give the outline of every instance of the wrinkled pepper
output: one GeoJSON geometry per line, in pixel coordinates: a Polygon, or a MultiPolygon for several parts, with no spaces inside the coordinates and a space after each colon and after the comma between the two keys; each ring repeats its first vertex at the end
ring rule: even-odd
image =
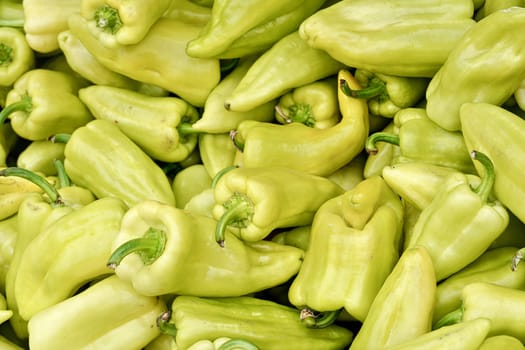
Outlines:
{"type": "MultiPolygon", "coordinates": [[[[339,108],[341,115],[341,121],[329,129],[321,129],[311,128],[299,123],[295,123],[284,125],[247,121],[242,122],[234,134],[233,139],[241,151],[243,165],[247,167],[283,166],[316,175],[325,176],[330,174],[345,165],[358,155],[363,149],[369,131],[368,116],[368,109],[365,101],[346,96],[338,89],[339,108]]],[[[340,70],[338,74],[338,82],[345,81],[353,88],[357,89],[361,87],[348,70],[340,70]]]]}
{"type": "Polygon", "coordinates": [[[301,22],[303,20],[320,8],[325,0],[305,0],[297,1],[291,0],[266,2],[263,9],[257,1],[251,0],[246,1],[236,0],[216,0],[213,5],[210,20],[206,25],[201,33],[188,43],[187,54],[193,57],[214,57],[229,58],[240,57],[268,50],[271,46],[283,37],[296,30],[301,22]]]}
{"type": "Polygon", "coordinates": [[[28,326],[30,335],[29,340],[30,349],[40,350],[84,348],[141,349],[153,339],[160,334],[159,329],[155,326],[157,314],[165,312],[166,306],[161,298],[144,296],[138,293],[128,284],[115,276],[110,276],[90,286],[83,291],[67,299],[40,312],[30,319],[28,326]]]}
{"type": "Polygon", "coordinates": [[[323,79],[297,87],[281,96],[275,108],[275,119],[282,124],[288,124],[294,122],[302,123],[307,126],[322,129],[328,128],[333,126],[339,122],[340,118],[337,93],[338,89],[337,77],[333,76],[328,78],[323,79]]]}
{"type": "Polygon", "coordinates": [[[294,31],[281,39],[270,48],[259,56],[224,102],[225,109],[235,111],[247,111],[277,98],[294,88],[328,77],[336,73],[345,66],[331,57],[326,52],[311,47],[300,37],[298,32],[294,31]]]}
{"type": "Polygon", "coordinates": [[[87,21],[90,32],[106,47],[115,48],[121,45],[130,45],[137,44],[145,38],[151,28],[162,16],[169,8],[173,0],[82,0],[79,8],[81,16],[87,21]]]}
{"type": "Polygon", "coordinates": [[[282,349],[283,344],[293,344],[294,348],[301,349],[314,349],[331,350],[342,349],[350,344],[353,335],[351,331],[338,325],[333,324],[325,328],[310,328],[305,326],[300,319],[299,310],[268,300],[246,296],[227,298],[205,298],[192,296],[180,295],[175,298],[171,305],[170,311],[160,316],[158,322],[161,332],[173,335],[180,350],[187,349],[196,342],[205,339],[214,339],[220,337],[240,338],[249,341],[261,349],[267,350],[282,349]]]}
{"type": "Polygon", "coordinates": [[[226,232],[228,243],[224,249],[213,243],[213,235],[217,222],[211,218],[189,212],[155,201],[144,201],[128,209],[122,220],[120,231],[113,243],[113,252],[108,261],[108,266],[115,269],[115,273],[122,279],[129,282],[139,293],[147,295],[179,294],[205,296],[237,296],[268,288],[286,281],[298,271],[302,261],[303,251],[297,248],[266,241],[245,243],[230,233],[226,232]]]}
{"type": "Polygon", "coordinates": [[[166,203],[174,205],[175,201],[168,178],[161,169],[144,151],[122,132],[116,124],[110,121],[97,119],[90,122],[84,126],[77,129],[71,134],[64,151],[65,157],[64,164],[66,171],[73,183],[90,189],[98,198],[112,196],[120,198],[129,206],[147,199],[153,199],[166,203]]]}
{"type": "Polygon", "coordinates": [[[414,228],[414,232],[409,246],[421,245],[427,248],[432,258],[437,280],[440,281],[465,267],[479,257],[506,228],[509,222],[509,216],[506,208],[498,201],[489,197],[491,193],[494,181],[494,168],[490,159],[481,152],[473,151],[472,158],[481,163],[484,169],[481,181],[474,189],[466,175],[461,173],[449,175],[432,201],[427,207],[423,209],[414,228]]]}
{"type": "Polygon", "coordinates": [[[204,133],[199,135],[198,144],[198,148],[202,164],[204,165],[210,177],[213,178],[217,173],[223,169],[234,165],[237,150],[230,137],[229,133],[212,134],[204,133]]]}
{"type": "Polygon", "coordinates": [[[159,97],[149,96],[138,92],[116,87],[97,85],[92,85],[79,90],[79,98],[87,107],[96,119],[107,120],[115,123],[122,132],[144,150],[148,155],[157,160],[168,162],[176,162],[184,160],[196,148],[198,137],[193,132],[187,133],[185,127],[197,121],[199,117],[197,109],[183,99],[172,96],[159,97]]]}
{"type": "Polygon", "coordinates": [[[353,189],[325,202],[316,213],[312,223],[309,246],[300,270],[290,286],[288,297],[291,303],[299,308],[310,308],[318,312],[333,311],[343,308],[355,319],[361,321],[365,320],[370,306],[379,290],[399,259],[401,245],[403,221],[403,207],[397,195],[389,188],[381,177],[375,176],[361,182],[353,189]]]}
{"type": "Polygon", "coordinates": [[[370,307],[368,314],[349,349],[353,350],[366,349],[382,349],[415,339],[431,330],[432,315],[436,285],[431,257],[422,245],[404,250],[394,268],[381,287],[370,307]]]}
{"type": "Polygon", "coordinates": [[[72,34],[76,36],[91,54],[103,65],[113,71],[138,81],[161,87],[175,94],[197,107],[202,107],[211,90],[217,85],[220,79],[220,64],[218,59],[205,59],[188,57],[185,52],[185,48],[188,41],[200,32],[201,26],[167,18],[159,18],[151,28],[146,36],[136,45],[120,45],[115,48],[107,48],[94,36],[89,32],[89,22],[79,15],[70,15],[69,20],[69,28],[72,34]],[[154,56],[150,52],[155,52],[154,56]]]}
{"type": "Polygon", "coordinates": [[[224,173],[216,182],[214,189],[214,196],[216,204],[213,209],[214,218],[218,220],[215,239],[222,247],[225,243],[225,232],[229,230],[243,240],[254,242],[265,238],[275,229],[311,224],[315,213],[324,202],[345,192],[339,185],[324,177],[304,173],[290,168],[280,167],[272,167],[250,168],[238,167],[224,173]]]}
{"type": "Polygon", "coordinates": [[[303,21],[299,28],[300,35],[310,46],[324,51],[337,60],[350,67],[364,69],[377,73],[409,77],[432,77],[448,57],[449,53],[466,31],[474,25],[472,0],[435,0],[415,3],[408,0],[393,0],[372,2],[365,0],[340,1],[317,12],[303,21]]]}
{"type": "Polygon", "coordinates": [[[454,168],[466,173],[477,173],[473,163],[461,132],[445,130],[428,118],[425,109],[412,107],[398,111],[394,118],[394,122],[397,128],[397,133],[391,133],[379,132],[373,133],[368,137],[366,145],[366,150],[371,153],[376,152],[376,142],[388,142],[399,146],[401,161],[417,161],[454,168]]]}
{"type": "Polygon", "coordinates": [[[426,109],[429,118],[446,130],[462,130],[462,124],[460,120],[460,108],[462,104],[470,102],[481,102],[500,105],[513,95],[525,77],[525,40],[521,34],[522,29],[525,24],[525,8],[519,7],[513,7],[502,11],[497,11],[477,22],[458,42],[451,52],[446,61],[430,82],[426,92],[426,109]],[[503,63],[506,67],[504,71],[499,71],[503,63]],[[468,61],[468,69],[464,66],[468,61]]]}
{"type": "Polygon", "coordinates": [[[342,90],[354,97],[367,99],[370,113],[374,115],[378,115],[387,118],[393,118],[398,111],[405,108],[414,107],[424,96],[429,79],[425,78],[395,76],[372,72],[364,69],[356,69],[355,76],[363,88],[359,90],[353,90],[346,87],[342,90]]]}
{"type": "Polygon", "coordinates": [[[514,337],[506,335],[501,335],[497,336],[492,336],[485,339],[485,340],[481,345],[478,350],[498,350],[502,349],[511,350],[521,350],[525,349],[524,344],[514,337]]]}
{"type": "Polygon", "coordinates": [[[34,53],[26,41],[24,33],[19,29],[8,27],[0,27],[0,86],[11,86],[22,75],[29,70],[35,68],[35,57],[34,53]]]}
{"type": "Polygon", "coordinates": [[[57,160],[64,161],[64,153],[65,145],[62,143],[55,143],[49,140],[36,140],[38,141],[33,141],[19,153],[16,159],[16,163],[17,167],[27,169],[35,172],[42,173],[48,176],[57,175],[57,170],[54,161],[57,160]]]}
{"type": "Polygon", "coordinates": [[[203,164],[195,164],[183,169],[176,174],[172,182],[172,188],[175,198],[176,207],[183,209],[192,197],[211,187],[212,180],[203,164]]]}
{"type": "MultiPolygon", "coordinates": [[[[516,115],[500,107],[485,103],[466,103],[461,107],[460,112],[462,131],[468,149],[475,149],[486,154],[493,161],[495,176],[493,194],[524,223],[525,221],[525,206],[523,206],[523,199],[525,195],[525,184],[521,175],[525,166],[525,146],[522,141],[525,137],[525,121],[516,115]]],[[[474,164],[479,169],[481,164],[474,164]]]]}
{"type": "Polygon", "coordinates": [[[77,93],[79,88],[77,80],[71,76],[61,72],[44,69],[33,69],[23,74],[15,83],[12,90],[7,94],[6,106],[0,113],[0,122],[9,117],[12,128],[16,134],[28,140],[43,140],[57,133],[69,133],[93,119],[88,110],[78,98],[77,93]]]}

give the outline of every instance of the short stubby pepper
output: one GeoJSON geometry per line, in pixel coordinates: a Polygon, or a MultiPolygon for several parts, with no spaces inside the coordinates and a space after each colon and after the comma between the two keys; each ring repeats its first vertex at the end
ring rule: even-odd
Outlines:
{"type": "Polygon", "coordinates": [[[8,27],[0,27],[0,86],[10,86],[22,75],[29,70],[34,68],[35,64],[35,57],[34,53],[26,41],[24,33],[19,29],[8,27]]]}
{"type": "Polygon", "coordinates": [[[238,296],[265,289],[285,282],[298,272],[304,253],[301,249],[268,241],[245,243],[229,232],[226,233],[228,244],[223,248],[214,243],[213,237],[217,223],[213,218],[193,213],[154,201],[144,201],[128,209],[122,220],[119,234],[114,238],[112,255],[108,258],[108,264],[119,277],[129,282],[140,293],[146,295],[181,294],[203,296],[238,296]]]}
{"type": "Polygon", "coordinates": [[[400,200],[379,175],[361,182],[353,189],[325,202],[316,213],[311,228],[310,240],[301,269],[289,288],[288,297],[291,303],[300,308],[310,308],[317,312],[334,311],[344,308],[355,320],[363,321],[376,295],[398,260],[401,249],[403,218],[403,208],[400,200]]]}
{"type": "Polygon", "coordinates": [[[218,221],[216,236],[217,242],[221,245],[225,244],[224,234],[228,229],[243,240],[255,242],[265,238],[275,229],[311,224],[315,213],[326,200],[342,194],[344,190],[338,185],[327,178],[301,172],[290,168],[280,167],[269,167],[253,168],[237,167],[219,175],[214,188],[214,196],[216,204],[213,209],[214,218],[218,221]]]}

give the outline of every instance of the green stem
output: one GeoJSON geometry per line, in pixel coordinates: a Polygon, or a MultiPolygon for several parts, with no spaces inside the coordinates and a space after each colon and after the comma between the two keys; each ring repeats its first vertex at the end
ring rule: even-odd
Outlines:
{"type": "Polygon", "coordinates": [[[445,315],[439,320],[434,324],[433,329],[438,329],[444,326],[450,325],[458,323],[462,321],[463,314],[464,312],[462,307],[459,308],[445,315]]]}
{"type": "Polygon", "coordinates": [[[224,168],[217,172],[213,178],[211,184],[211,188],[213,189],[215,188],[217,183],[222,176],[228,172],[237,168],[239,167],[237,165],[233,165],[224,168]]]}
{"type": "Polygon", "coordinates": [[[116,9],[106,4],[96,9],[94,15],[94,19],[97,27],[114,35],[123,25],[117,9],[116,9]]]}
{"type": "Polygon", "coordinates": [[[335,322],[341,313],[342,309],[335,310],[318,313],[316,313],[312,310],[308,308],[303,308],[300,313],[300,319],[306,324],[308,328],[324,328],[329,326],[335,322]]]}
{"type": "Polygon", "coordinates": [[[166,334],[171,336],[175,338],[178,330],[174,324],[169,322],[171,318],[171,311],[166,311],[159,316],[156,321],[157,326],[162,334],[166,334]]]}
{"type": "Polygon", "coordinates": [[[53,163],[57,171],[59,188],[62,188],[71,186],[71,183],[69,178],[65,170],[64,165],[62,161],[58,159],[54,159],[53,163]]]}
{"type": "Polygon", "coordinates": [[[238,131],[234,130],[231,130],[229,134],[230,138],[232,141],[236,149],[238,149],[241,153],[244,149],[244,143],[240,142],[237,136],[238,135],[238,131]]]}
{"type": "Polygon", "coordinates": [[[43,177],[29,170],[23,168],[13,167],[7,167],[0,171],[0,176],[15,176],[23,178],[30,181],[42,189],[45,194],[49,197],[51,203],[58,205],[63,205],[62,200],[56,188],[43,177]]]}
{"type": "Polygon", "coordinates": [[[28,113],[30,113],[32,109],[32,100],[30,96],[26,93],[22,95],[21,100],[10,104],[10,105],[4,107],[0,113],[0,125],[4,123],[8,116],[12,113],[18,111],[24,111],[28,113]]]}
{"type": "Polygon", "coordinates": [[[144,265],[149,265],[155,262],[162,254],[164,250],[166,242],[166,234],[164,231],[150,227],[143,236],[126,242],[119,246],[112,254],[108,260],[107,265],[109,268],[114,269],[120,264],[124,257],[132,253],[138,253],[144,265]]]}
{"type": "Polygon", "coordinates": [[[0,67],[4,66],[8,66],[13,60],[13,48],[3,43],[0,43],[0,67]]]}
{"type": "Polygon", "coordinates": [[[54,135],[53,135],[50,137],[49,138],[50,141],[54,143],[66,143],[70,140],[71,136],[71,134],[59,133],[54,135]]]}
{"type": "Polygon", "coordinates": [[[481,152],[474,150],[471,153],[472,159],[479,161],[483,165],[484,169],[484,173],[480,183],[473,191],[478,194],[483,202],[487,201],[490,194],[494,185],[495,177],[494,167],[492,162],[488,156],[481,152]]]}
{"type": "Polygon", "coordinates": [[[400,140],[398,135],[386,132],[377,132],[372,134],[367,138],[365,146],[366,151],[370,154],[376,154],[378,150],[376,144],[378,142],[385,142],[399,146],[400,140]]]}
{"type": "Polygon", "coordinates": [[[339,84],[341,89],[344,94],[350,97],[361,99],[368,99],[382,95],[386,93],[386,84],[381,80],[377,78],[371,78],[367,87],[359,90],[352,90],[346,81],[347,80],[341,79],[339,84]]]}
{"type": "Polygon", "coordinates": [[[221,345],[218,349],[219,350],[233,350],[237,349],[244,350],[261,350],[256,345],[246,340],[240,339],[230,339],[221,345]]]}
{"type": "Polygon", "coordinates": [[[253,216],[253,204],[245,195],[238,193],[234,193],[230,199],[222,205],[227,209],[220,218],[217,223],[215,234],[216,242],[222,247],[224,247],[224,243],[227,226],[246,227],[253,216]]]}
{"type": "Polygon", "coordinates": [[[182,136],[190,135],[195,134],[199,134],[203,132],[201,131],[199,131],[192,128],[192,123],[183,122],[179,124],[178,123],[177,129],[179,134],[182,136]]]}
{"type": "Polygon", "coordinates": [[[275,106],[275,110],[279,115],[286,123],[290,123],[295,122],[301,123],[309,127],[314,127],[316,121],[312,113],[312,107],[308,104],[296,104],[292,105],[288,108],[290,113],[289,114],[285,114],[281,107],[278,105],[275,106]]]}
{"type": "Polygon", "coordinates": [[[517,271],[518,264],[522,261],[525,255],[525,247],[520,249],[519,249],[513,257],[511,263],[511,270],[513,271],[517,271]]]}

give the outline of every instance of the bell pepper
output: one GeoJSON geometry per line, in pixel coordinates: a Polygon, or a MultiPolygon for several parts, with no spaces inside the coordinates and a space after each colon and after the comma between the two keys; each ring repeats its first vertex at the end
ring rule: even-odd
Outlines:
{"type": "Polygon", "coordinates": [[[172,189],[174,193],[176,206],[182,210],[192,197],[211,187],[212,180],[203,164],[194,164],[178,172],[175,176],[172,182],[172,189]]]}
{"type": "Polygon", "coordinates": [[[314,216],[319,207],[327,200],[342,194],[344,190],[338,185],[324,177],[304,173],[290,168],[279,167],[248,168],[240,167],[232,169],[218,178],[214,190],[214,196],[216,204],[213,209],[214,218],[218,220],[215,238],[219,245],[224,246],[225,234],[228,229],[243,240],[254,242],[265,238],[275,229],[311,224],[314,216]]]}
{"type": "Polygon", "coordinates": [[[225,58],[240,57],[268,50],[276,42],[297,29],[302,21],[321,7],[325,0],[305,0],[297,1],[289,0],[277,2],[267,2],[263,9],[257,1],[239,1],[216,0],[213,5],[210,20],[204,28],[202,32],[188,43],[187,54],[193,57],[218,57],[225,58]]]}
{"type": "Polygon", "coordinates": [[[465,267],[479,257],[506,228],[509,222],[509,216],[507,210],[499,201],[489,198],[494,182],[494,167],[489,157],[479,151],[472,151],[472,157],[484,166],[483,175],[479,184],[473,189],[466,175],[461,173],[449,175],[428,207],[423,209],[416,224],[410,246],[421,245],[426,247],[433,260],[437,280],[440,281],[465,267]]]}
{"type": "Polygon", "coordinates": [[[0,122],[9,117],[13,129],[19,136],[29,140],[41,140],[46,139],[56,133],[69,133],[93,119],[90,113],[77,96],[78,86],[76,80],[67,74],[46,69],[33,69],[23,74],[17,81],[7,96],[6,106],[0,113],[0,122]]]}
{"type": "Polygon", "coordinates": [[[426,110],[429,118],[443,128],[449,130],[462,130],[462,125],[460,118],[460,108],[464,103],[473,102],[500,105],[513,95],[525,77],[525,57],[522,53],[525,42],[520,34],[525,22],[525,8],[519,7],[513,7],[503,11],[498,11],[477,22],[458,42],[451,52],[446,61],[430,82],[426,92],[426,110]],[[506,67],[505,71],[496,73],[503,63],[506,67]],[[464,65],[468,61],[468,70],[464,65]]]}
{"type": "Polygon", "coordinates": [[[461,294],[461,306],[457,309],[445,315],[435,324],[435,328],[439,328],[446,325],[482,318],[488,319],[491,325],[488,336],[505,335],[515,337],[523,343],[525,342],[525,333],[523,333],[523,329],[525,321],[523,315],[525,308],[525,291],[513,288],[485,282],[473,282],[463,287],[461,294]]]}
{"type": "Polygon", "coordinates": [[[433,318],[433,322],[435,323],[448,313],[453,311],[461,306],[461,292],[464,287],[470,283],[477,282],[482,282],[491,283],[515,289],[525,289],[525,269],[511,270],[511,262],[517,248],[507,246],[486,251],[486,252],[473,262],[461,270],[447,278],[437,286],[436,295],[436,301],[433,318]]]}
{"type": "Polygon", "coordinates": [[[325,51],[332,57],[348,66],[371,71],[377,73],[408,77],[432,77],[448,57],[449,53],[466,31],[474,25],[472,0],[427,1],[423,3],[403,0],[394,0],[375,2],[364,0],[342,1],[318,11],[303,21],[299,28],[300,36],[312,47],[325,51]]]}
{"type": "Polygon", "coordinates": [[[18,0],[4,0],[0,5],[0,26],[11,27],[22,28],[24,24],[24,10],[23,6],[22,1],[18,0]]]}
{"type": "Polygon", "coordinates": [[[346,191],[352,189],[359,183],[364,179],[364,168],[366,161],[366,152],[361,152],[353,159],[347,164],[337,170],[331,174],[327,175],[326,177],[340,186],[346,191]]]}
{"type": "Polygon", "coordinates": [[[185,125],[191,125],[200,117],[197,109],[181,98],[172,96],[158,97],[150,96],[137,92],[122,88],[98,85],[92,85],[79,90],[79,98],[87,107],[96,119],[107,120],[116,124],[120,130],[139,146],[151,157],[157,160],[169,162],[177,162],[186,158],[196,148],[198,136],[194,134],[185,132],[185,125]]]}
{"type": "Polygon", "coordinates": [[[137,44],[144,39],[150,29],[169,8],[173,0],[167,0],[84,0],[81,1],[80,12],[83,18],[87,20],[89,29],[93,36],[97,38],[104,46],[114,48],[120,45],[130,45],[137,44]]]}
{"type": "Polygon", "coordinates": [[[404,161],[416,161],[454,168],[466,173],[477,173],[473,163],[461,132],[445,130],[428,118],[424,108],[412,108],[402,109],[394,116],[394,122],[397,127],[397,133],[376,132],[369,136],[365,147],[368,152],[372,153],[376,152],[376,143],[381,142],[388,142],[399,146],[400,155],[404,161]]]}
{"type": "Polygon", "coordinates": [[[325,328],[310,328],[305,326],[300,319],[299,310],[268,300],[247,296],[224,298],[205,298],[193,296],[181,295],[175,298],[171,305],[170,311],[160,315],[158,322],[161,332],[173,335],[180,349],[187,349],[196,342],[205,339],[214,339],[221,337],[239,338],[249,341],[261,349],[267,350],[282,349],[283,344],[293,344],[293,348],[314,350],[316,349],[331,350],[346,348],[351,342],[353,335],[351,331],[338,325],[333,324],[325,328]]]}
{"type": "Polygon", "coordinates": [[[212,242],[216,221],[209,217],[195,214],[155,201],[146,200],[130,208],[122,219],[120,231],[113,243],[113,252],[108,260],[108,264],[120,278],[127,281],[140,293],[146,295],[180,294],[204,296],[237,296],[268,288],[286,281],[298,271],[302,261],[303,251],[297,248],[266,241],[245,243],[227,231],[228,246],[222,248],[212,242]]]}
{"type": "Polygon", "coordinates": [[[69,28],[72,34],[76,36],[90,53],[103,65],[113,71],[138,81],[162,87],[197,107],[202,107],[211,90],[217,85],[220,79],[220,64],[218,59],[206,59],[189,57],[185,52],[185,48],[188,41],[200,32],[201,26],[167,18],[158,19],[139,43],[134,45],[119,45],[114,48],[108,48],[90,32],[88,21],[79,15],[70,15],[69,20],[69,28]],[[150,52],[155,52],[154,56],[150,52]]]}
{"type": "Polygon", "coordinates": [[[211,17],[211,8],[195,2],[190,0],[178,0],[176,1],[172,1],[170,6],[167,10],[163,15],[163,17],[166,17],[179,20],[186,22],[200,25],[205,26],[211,17]]]}
{"type": "Polygon", "coordinates": [[[291,303],[300,308],[310,308],[318,312],[333,311],[343,308],[354,319],[362,321],[366,318],[369,309],[376,295],[398,260],[401,246],[403,219],[403,207],[397,195],[389,188],[381,177],[375,176],[360,182],[355,188],[327,201],[317,210],[312,223],[309,246],[300,270],[290,286],[288,297],[291,303]]]}
{"type": "Polygon", "coordinates": [[[423,246],[417,246],[404,251],[390,274],[385,281],[374,299],[367,315],[349,349],[353,350],[366,349],[382,349],[412,340],[430,331],[432,318],[436,285],[431,257],[423,246]]]}
{"type": "Polygon", "coordinates": [[[85,348],[141,349],[161,333],[155,325],[157,316],[166,311],[166,306],[161,298],[144,296],[136,292],[130,285],[113,275],[106,278],[94,284],[83,291],[67,299],[40,312],[30,319],[28,326],[30,335],[29,340],[30,349],[40,350],[85,348]]]}
{"type": "Polygon", "coordinates": [[[32,50],[27,43],[24,33],[19,29],[8,27],[0,27],[0,85],[5,86],[11,86],[21,75],[35,67],[35,58],[32,50]]]}
{"type": "Polygon", "coordinates": [[[51,1],[43,0],[23,0],[24,18],[24,30],[28,44],[35,51],[42,54],[53,54],[59,51],[59,47],[57,39],[58,33],[68,29],[68,19],[70,15],[79,13],[82,0],[55,0],[51,1]]]}
{"type": "MultiPolygon", "coordinates": [[[[485,103],[467,103],[461,107],[460,112],[462,131],[468,149],[475,149],[486,154],[493,161],[495,176],[493,194],[500,201],[522,221],[525,222],[525,208],[522,203],[525,195],[525,183],[520,175],[525,166],[525,146],[521,140],[525,139],[525,121],[516,115],[500,107],[485,103]]],[[[478,169],[481,165],[475,164],[478,169]]]]}
{"type": "Polygon", "coordinates": [[[14,248],[18,232],[17,229],[18,215],[13,215],[0,221],[0,289],[0,293],[5,294],[5,284],[7,272],[11,263],[14,252],[14,248]]]}
{"type": "Polygon", "coordinates": [[[338,84],[335,76],[323,79],[297,87],[281,96],[275,108],[275,119],[282,124],[288,124],[294,122],[302,123],[307,126],[322,129],[328,128],[333,126],[339,122],[340,118],[337,93],[338,89],[338,84]]]}
{"type": "MultiPolygon", "coordinates": [[[[315,175],[326,176],[345,165],[358,155],[363,150],[369,128],[368,119],[368,109],[365,101],[346,96],[338,89],[339,108],[341,115],[341,121],[329,129],[315,129],[299,123],[284,125],[251,121],[242,122],[234,134],[233,139],[242,154],[242,163],[247,167],[284,166],[315,175]]],[[[353,88],[358,89],[359,84],[348,70],[340,70],[338,74],[338,82],[345,81],[353,88]]]]}
{"type": "Polygon", "coordinates": [[[22,168],[27,169],[35,172],[42,173],[48,176],[57,175],[57,170],[54,163],[55,160],[64,161],[64,151],[65,145],[62,143],[55,143],[49,140],[39,140],[37,141],[33,141],[19,153],[16,159],[16,166],[22,168]]]}
{"type": "Polygon", "coordinates": [[[123,133],[117,125],[110,121],[97,119],[76,130],[71,134],[64,151],[65,157],[64,164],[66,171],[73,183],[90,189],[98,198],[112,196],[120,198],[129,206],[147,199],[153,199],[166,203],[174,205],[175,199],[168,179],[162,170],[142,149],[123,133]]]}
{"type": "Polygon", "coordinates": [[[214,134],[203,133],[199,135],[198,144],[198,148],[202,164],[204,165],[210,177],[214,178],[217,173],[223,169],[234,165],[235,158],[237,150],[230,137],[230,133],[214,134]]]}
{"type": "Polygon", "coordinates": [[[378,115],[387,118],[393,118],[398,111],[405,108],[414,107],[424,96],[429,79],[425,78],[395,76],[372,72],[364,69],[356,69],[355,74],[356,79],[359,81],[363,88],[359,90],[353,90],[346,86],[343,87],[343,91],[353,97],[367,99],[370,113],[374,115],[378,115]]]}
{"type": "Polygon", "coordinates": [[[484,342],[481,345],[478,350],[497,350],[501,349],[512,350],[521,350],[525,349],[525,347],[522,342],[521,342],[516,338],[511,336],[505,335],[500,335],[498,336],[493,336],[486,338],[484,342]]]}
{"type": "Polygon", "coordinates": [[[233,71],[220,81],[218,85],[211,91],[205,103],[201,117],[192,124],[191,128],[196,131],[206,133],[228,133],[231,129],[236,129],[242,120],[255,120],[263,122],[271,122],[274,118],[273,109],[276,103],[275,100],[268,101],[247,111],[237,111],[227,110],[224,105],[224,101],[237,86],[257,59],[257,56],[250,56],[241,59],[233,71]]]}
{"type": "Polygon", "coordinates": [[[236,111],[247,111],[277,98],[294,88],[325,78],[337,73],[344,65],[331,57],[323,51],[311,47],[300,37],[298,32],[294,31],[282,38],[269,49],[259,56],[224,102],[225,109],[236,111]]]}

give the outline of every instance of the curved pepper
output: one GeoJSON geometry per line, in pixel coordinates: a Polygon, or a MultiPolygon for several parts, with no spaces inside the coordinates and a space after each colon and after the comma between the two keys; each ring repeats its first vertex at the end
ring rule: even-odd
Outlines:
{"type": "Polygon", "coordinates": [[[266,241],[262,241],[246,244],[227,231],[228,244],[224,249],[213,243],[213,233],[217,222],[211,218],[195,214],[155,201],[143,201],[129,209],[122,220],[120,232],[113,242],[113,253],[108,261],[108,266],[114,268],[117,275],[131,284],[139,293],[147,295],[179,294],[205,296],[237,296],[265,289],[285,282],[298,271],[303,258],[303,250],[266,241]]]}
{"type": "Polygon", "coordinates": [[[5,86],[10,86],[22,75],[29,70],[34,68],[35,64],[35,58],[32,50],[27,43],[24,33],[18,29],[7,27],[0,27],[0,85],[5,86]]]}
{"type": "Polygon", "coordinates": [[[472,19],[473,11],[473,0],[449,0],[445,1],[437,0],[414,3],[406,0],[395,0],[372,2],[364,0],[338,2],[317,12],[304,20],[299,28],[300,36],[312,47],[325,51],[332,57],[350,67],[365,69],[377,73],[409,77],[432,77],[448,57],[449,53],[462,36],[476,22],[472,19]]]}
{"type": "Polygon", "coordinates": [[[351,331],[338,325],[333,324],[325,328],[313,328],[305,327],[299,316],[299,310],[268,300],[246,296],[227,298],[208,298],[180,295],[175,298],[171,305],[170,311],[158,317],[158,324],[162,332],[172,335],[179,347],[186,349],[196,342],[205,339],[214,339],[220,337],[239,338],[249,341],[261,349],[268,350],[275,350],[282,349],[283,344],[293,344],[294,348],[316,350],[337,350],[347,347],[351,342],[353,335],[351,331]]]}
{"type": "Polygon", "coordinates": [[[173,96],[158,97],[150,96],[137,92],[122,88],[98,85],[92,85],[79,90],[78,94],[80,99],[87,107],[95,118],[101,120],[107,120],[115,123],[122,132],[139,146],[151,157],[158,160],[169,162],[176,162],[184,160],[196,148],[198,137],[193,132],[187,133],[185,126],[189,126],[199,118],[199,114],[195,107],[184,100],[173,96]]]}
{"type": "Polygon", "coordinates": [[[477,22],[458,42],[451,52],[446,61],[430,82],[426,92],[426,108],[429,118],[446,130],[462,130],[462,125],[460,118],[460,107],[467,102],[486,103],[500,105],[513,95],[525,77],[525,39],[520,34],[525,23],[525,8],[513,7],[502,11],[498,11],[477,22]],[[501,64],[505,64],[505,70],[500,71],[501,64]],[[468,61],[468,69],[464,66],[468,61]]]}
{"type": "MultiPolygon", "coordinates": [[[[234,141],[242,151],[242,164],[246,167],[284,166],[302,171],[311,174],[325,176],[330,174],[345,165],[363,150],[369,128],[368,119],[368,109],[365,101],[346,96],[338,89],[339,109],[342,117],[339,123],[328,129],[315,129],[299,123],[284,125],[251,121],[245,121],[240,124],[233,137],[234,141]]],[[[338,74],[338,82],[345,81],[353,88],[357,89],[361,87],[348,70],[341,70],[338,74]]]]}
{"type": "Polygon", "coordinates": [[[308,307],[320,312],[337,310],[343,308],[356,320],[363,321],[376,295],[398,260],[401,246],[403,219],[403,207],[398,197],[378,175],[360,182],[355,188],[327,201],[316,211],[311,228],[310,240],[301,269],[291,284],[288,294],[290,302],[300,308],[308,307]]]}
{"type": "Polygon", "coordinates": [[[214,189],[215,205],[213,209],[213,217],[218,220],[215,239],[222,247],[225,243],[225,234],[228,229],[243,240],[254,242],[266,238],[274,229],[311,224],[314,216],[319,207],[327,200],[343,193],[343,189],[338,185],[324,177],[304,173],[293,169],[282,167],[247,168],[241,167],[229,171],[218,178],[214,189]]]}

